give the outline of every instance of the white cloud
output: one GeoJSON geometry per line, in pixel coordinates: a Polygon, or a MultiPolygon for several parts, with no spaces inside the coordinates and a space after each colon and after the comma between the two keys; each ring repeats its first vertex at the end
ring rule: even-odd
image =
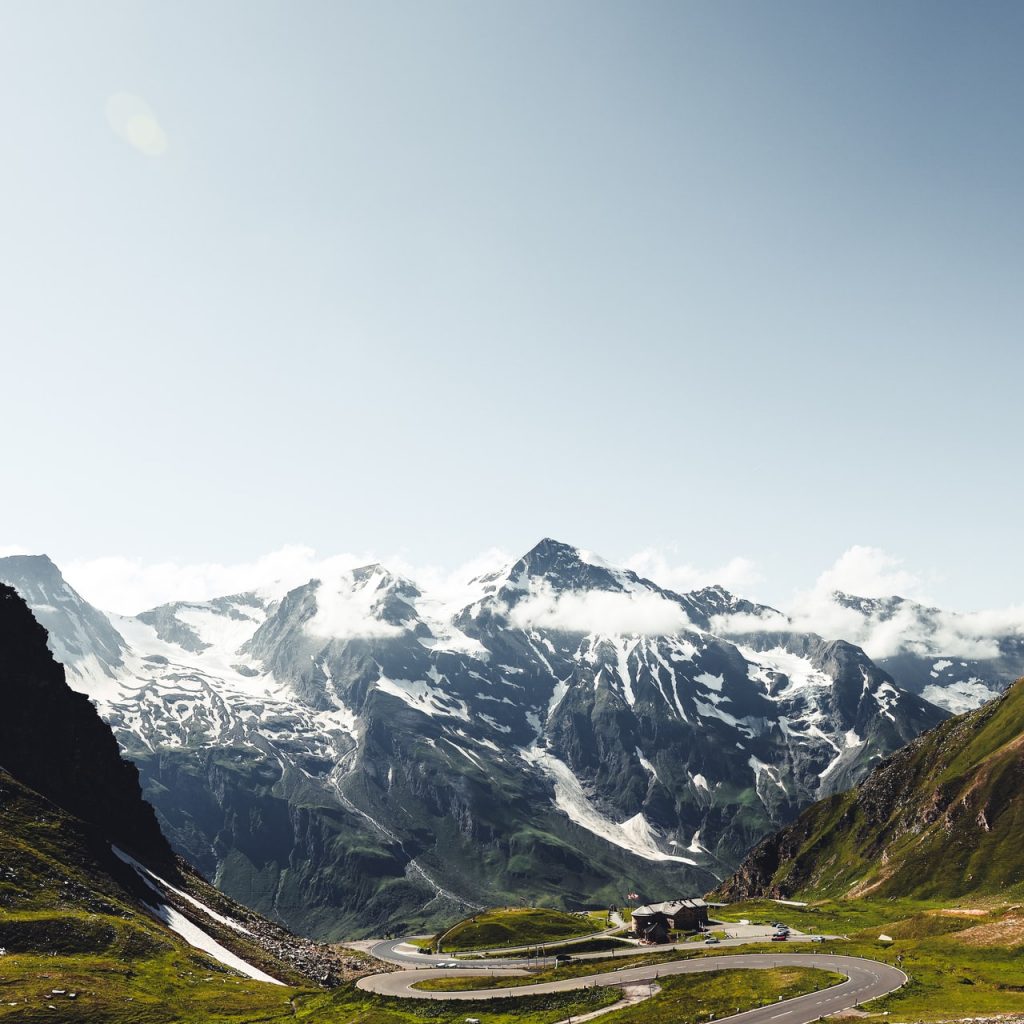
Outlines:
{"type": "Polygon", "coordinates": [[[957,617],[966,630],[976,635],[989,636],[1024,636],[1024,606],[1017,605],[1004,609],[985,610],[967,613],[957,617]]]}
{"type": "Polygon", "coordinates": [[[578,633],[666,635],[674,634],[687,627],[688,621],[682,609],[672,602],[655,594],[611,592],[595,590],[557,594],[544,585],[515,606],[510,613],[510,619],[517,628],[539,628],[578,633]]]}
{"type": "MultiPolygon", "coordinates": [[[[65,578],[88,600],[102,609],[130,614],[173,600],[202,600],[251,589],[273,598],[314,578],[338,582],[356,567],[380,560],[392,571],[413,580],[426,596],[420,608],[433,621],[440,621],[481,596],[469,580],[510,564],[510,557],[494,549],[454,569],[413,565],[400,555],[382,558],[367,552],[321,556],[307,546],[290,545],[252,560],[238,563],[148,563],[119,556],[62,563],[65,578]]],[[[901,561],[878,548],[855,546],[843,553],[808,590],[795,594],[787,616],[735,616],[714,621],[712,630],[727,635],[790,630],[817,633],[829,639],[845,639],[862,647],[874,659],[905,652],[970,659],[994,658],[998,653],[996,638],[1009,635],[1024,636],[1024,606],[960,614],[905,605],[887,618],[844,607],[835,600],[835,590],[866,597],[898,595],[923,602],[921,577],[905,568],[901,561]]],[[[582,632],[672,634],[687,626],[682,610],[655,595],[637,595],[596,591],[558,596],[544,589],[520,602],[513,612],[518,623],[582,632]]],[[[649,548],[630,559],[630,567],[661,585],[682,592],[716,582],[740,594],[760,578],[752,562],[737,557],[715,571],[671,564],[662,552],[649,548]]],[[[321,626],[333,635],[347,635],[359,618],[359,609],[329,597],[321,626]]],[[[0,548],[0,555],[27,553],[21,546],[0,548]]]]}
{"type": "Polygon", "coordinates": [[[154,112],[148,103],[141,97],[126,93],[117,93],[107,98],[104,109],[107,121],[113,131],[125,142],[144,155],[154,157],[162,156],[168,149],[168,139],[154,112]]]}
{"type": "Polygon", "coordinates": [[[317,613],[305,623],[306,632],[313,636],[338,638],[395,636],[403,631],[401,627],[380,620],[374,616],[374,604],[379,595],[373,585],[354,588],[353,575],[346,573],[329,581],[323,581],[315,593],[317,613]]]}
{"type": "Polygon", "coordinates": [[[770,611],[763,615],[747,614],[748,613],[713,616],[710,621],[711,631],[721,636],[740,636],[753,633],[773,633],[790,631],[794,628],[791,619],[782,613],[770,611]]]}
{"type": "Polygon", "coordinates": [[[1024,635],[1024,607],[964,614],[928,608],[922,595],[922,579],[903,567],[902,561],[881,549],[857,545],[844,552],[831,567],[822,573],[810,590],[796,594],[788,616],[718,616],[711,628],[728,636],[757,632],[813,632],[829,639],[844,639],[861,647],[874,660],[909,652],[924,656],[944,655],[966,659],[986,660],[999,656],[997,638],[1009,635],[1024,635]],[[836,598],[837,591],[853,596],[877,599],[899,595],[908,601],[893,608],[863,611],[842,605],[836,598]]]}
{"type": "Polygon", "coordinates": [[[835,590],[862,597],[878,598],[896,595],[907,597],[920,593],[921,579],[913,573],[903,568],[903,561],[880,549],[868,546],[855,545],[845,551],[831,567],[819,576],[813,592],[830,596],[835,590]]]}
{"type": "Polygon", "coordinates": [[[760,583],[763,578],[755,563],[747,558],[735,557],[718,568],[701,569],[686,563],[677,563],[670,559],[671,550],[667,552],[657,548],[648,548],[636,553],[626,560],[626,567],[668,589],[682,593],[717,584],[732,592],[741,594],[760,583]]]}
{"type": "Polygon", "coordinates": [[[318,557],[312,548],[292,544],[251,561],[228,564],[216,562],[186,563],[171,561],[152,563],[117,556],[68,562],[60,566],[66,579],[90,602],[108,611],[132,614],[163,603],[180,600],[200,601],[237,592],[256,591],[275,598],[311,579],[337,576],[374,560],[371,556],[347,553],[327,558],[318,557]]]}
{"type": "MultiPolygon", "coordinates": [[[[273,599],[313,579],[338,579],[355,568],[380,561],[393,572],[410,579],[443,605],[459,607],[473,600],[474,594],[467,581],[507,564],[510,559],[495,548],[454,569],[413,565],[401,556],[379,558],[373,552],[345,553],[324,557],[308,546],[288,545],[253,560],[229,564],[217,562],[186,563],[171,561],[155,563],[115,556],[62,563],[60,567],[66,579],[90,602],[105,610],[131,615],[164,603],[181,600],[200,601],[239,592],[254,591],[273,599]]],[[[11,549],[7,554],[22,553],[21,549],[11,549]]]]}

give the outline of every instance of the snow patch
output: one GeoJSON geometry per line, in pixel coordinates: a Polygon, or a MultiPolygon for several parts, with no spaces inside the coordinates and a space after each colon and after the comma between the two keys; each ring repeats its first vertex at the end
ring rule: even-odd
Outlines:
{"type": "Polygon", "coordinates": [[[762,779],[765,778],[779,788],[784,793],[788,795],[788,791],[780,778],[778,770],[764,763],[753,755],[748,759],[748,764],[754,772],[755,780],[755,789],[764,803],[764,798],[761,794],[761,787],[762,779]]]}
{"type": "Polygon", "coordinates": [[[120,860],[133,868],[154,891],[160,894],[160,890],[153,887],[152,882],[156,882],[165,889],[171,892],[200,910],[210,918],[225,926],[242,933],[252,935],[251,931],[235,920],[220,914],[189,894],[173,886],[135,859],[116,846],[112,845],[111,850],[120,860]]]}
{"type": "Polygon", "coordinates": [[[644,755],[639,747],[635,747],[635,752],[641,765],[655,780],[659,782],[661,781],[654,766],[644,755]]]}
{"type": "Polygon", "coordinates": [[[426,680],[392,679],[382,674],[376,684],[377,689],[399,698],[410,707],[431,717],[440,716],[457,718],[469,722],[470,716],[465,703],[428,684],[426,680]]]}
{"type": "Polygon", "coordinates": [[[954,714],[960,714],[977,708],[997,696],[998,692],[990,688],[980,680],[973,676],[965,680],[941,685],[931,684],[924,688],[921,695],[925,700],[944,708],[954,714]]]}
{"type": "Polygon", "coordinates": [[[142,903],[152,915],[165,923],[168,928],[178,934],[192,946],[206,952],[221,963],[254,980],[282,986],[285,984],[274,978],[243,960],[167,904],[153,905],[142,903]]]}
{"type": "Polygon", "coordinates": [[[646,860],[657,861],[669,861],[695,865],[693,859],[665,853],[658,846],[658,835],[641,812],[619,824],[600,812],[586,795],[580,782],[566,764],[538,746],[520,748],[519,753],[529,763],[536,765],[553,780],[555,794],[554,805],[575,823],[599,837],[646,860]]]}

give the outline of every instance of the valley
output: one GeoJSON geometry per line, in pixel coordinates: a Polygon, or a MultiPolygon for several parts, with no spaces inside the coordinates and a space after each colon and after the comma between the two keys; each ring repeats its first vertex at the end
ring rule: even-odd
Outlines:
{"type": "Polygon", "coordinates": [[[375,568],[364,575],[371,618],[401,632],[321,640],[304,629],[321,611],[317,582],[275,602],[247,596],[135,617],[100,617],[49,568],[35,607],[77,640],[77,651],[43,632],[10,589],[0,609],[0,682],[18,697],[0,730],[5,756],[0,791],[4,875],[0,882],[0,1019],[135,1022],[298,1020],[368,1024],[519,1020],[550,1024],[593,1013],[613,1024],[662,1019],[696,1024],[701,1015],[800,1024],[853,1007],[870,1016],[929,1021],[1024,1012],[1016,975],[1024,934],[1015,897],[1024,877],[1016,843],[1024,682],[957,718],[903,689],[852,645],[797,635],[734,644],[693,623],[700,610],[694,595],[659,594],[692,624],[667,637],[619,639],[529,626],[508,628],[516,606],[560,579],[571,595],[593,592],[650,596],[652,585],[550,542],[481,587],[484,595],[449,619],[487,654],[438,650],[439,620],[423,631],[412,592],[375,568]],[[623,877],[644,893],[713,891],[712,939],[639,947],[625,932],[630,914],[606,910],[623,877]],[[301,937],[279,924],[293,864],[296,901],[349,938],[374,933],[374,915],[387,905],[392,932],[441,921],[433,936],[334,947],[301,937]],[[559,883],[555,906],[494,906],[494,865],[512,880],[504,845],[510,827],[519,829],[524,871],[546,863],[559,883]],[[749,813],[752,798],[781,824],[726,875],[723,840],[710,844],[723,812],[749,813]],[[201,821],[224,853],[212,888],[180,855],[182,834],[199,842],[201,821]],[[268,840],[279,845],[270,921],[231,896],[242,864],[252,902],[259,905],[268,840]],[[330,828],[335,844],[304,868],[293,847],[297,822],[330,828]],[[335,883],[370,916],[347,926],[330,888],[310,888],[319,870],[337,871],[335,883]],[[729,740],[753,765],[746,795],[722,773],[729,740]],[[69,678],[94,690],[91,702],[69,688],[50,651],[59,645],[80,667],[69,678]],[[818,766],[817,801],[785,802],[809,766],[818,766]],[[684,853],[672,839],[694,806],[702,816],[684,853]],[[51,722],[63,737],[49,760],[36,753],[51,722]],[[488,884],[465,897],[470,861],[488,884]],[[829,737],[847,724],[858,742],[841,746],[829,737]],[[547,861],[542,847],[560,834],[558,859],[547,861]],[[634,757],[646,784],[625,785],[634,757]],[[423,898],[430,913],[410,913],[408,901],[423,898]],[[615,822],[637,800],[633,824],[615,822]],[[142,795],[161,798],[155,817],[142,795]],[[830,790],[833,775],[853,788],[830,790]]]}

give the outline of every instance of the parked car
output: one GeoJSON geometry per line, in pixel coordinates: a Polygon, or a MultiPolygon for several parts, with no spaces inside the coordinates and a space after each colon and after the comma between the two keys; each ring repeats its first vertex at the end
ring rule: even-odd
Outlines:
{"type": "Polygon", "coordinates": [[[784,941],[788,940],[788,933],[778,933],[771,936],[771,941],[784,941]]]}

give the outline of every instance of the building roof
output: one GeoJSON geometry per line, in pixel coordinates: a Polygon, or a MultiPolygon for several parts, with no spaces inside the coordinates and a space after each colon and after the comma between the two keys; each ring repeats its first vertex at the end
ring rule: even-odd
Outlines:
{"type": "Polygon", "coordinates": [[[650,904],[640,907],[632,911],[632,917],[649,917],[660,913],[669,916],[673,916],[681,910],[686,908],[691,909],[699,909],[708,906],[702,898],[694,898],[650,904]]]}

